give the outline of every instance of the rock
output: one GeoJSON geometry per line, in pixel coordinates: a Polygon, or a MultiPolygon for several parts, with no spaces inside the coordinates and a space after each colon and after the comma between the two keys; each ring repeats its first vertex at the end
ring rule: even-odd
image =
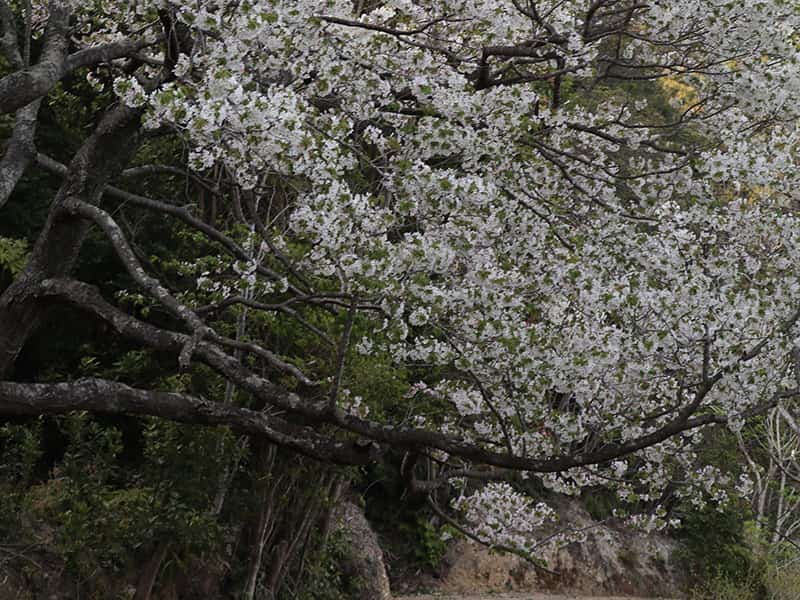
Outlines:
{"type": "Polygon", "coordinates": [[[596,523],[578,503],[572,500],[564,500],[558,508],[561,524],[568,524],[576,528],[587,528],[585,541],[545,548],[542,553],[546,568],[558,574],[549,573],[514,555],[501,554],[469,541],[459,540],[451,546],[445,558],[448,569],[436,591],[455,594],[513,591],[538,591],[565,592],[592,595],[610,594],[647,596],[654,595],[679,597],[685,585],[674,556],[677,543],[664,536],[631,531],[619,526],[607,526],[596,523]]]}
{"type": "Polygon", "coordinates": [[[375,534],[361,509],[350,500],[345,500],[338,506],[336,518],[338,527],[343,530],[348,549],[347,557],[340,566],[343,576],[355,585],[350,585],[356,595],[352,596],[353,600],[391,600],[391,594],[382,552],[375,534]]]}

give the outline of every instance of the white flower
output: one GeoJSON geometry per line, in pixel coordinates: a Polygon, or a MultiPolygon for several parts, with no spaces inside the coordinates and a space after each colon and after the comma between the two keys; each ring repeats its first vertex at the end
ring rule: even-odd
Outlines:
{"type": "Polygon", "coordinates": [[[429,319],[429,313],[427,309],[420,307],[416,307],[410,314],[408,318],[408,322],[413,326],[421,326],[427,323],[429,319]]]}

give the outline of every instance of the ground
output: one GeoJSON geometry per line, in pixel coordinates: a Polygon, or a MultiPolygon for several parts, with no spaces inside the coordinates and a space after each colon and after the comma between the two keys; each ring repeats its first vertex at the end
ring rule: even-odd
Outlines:
{"type": "MultiPolygon", "coordinates": [[[[471,596],[457,595],[429,595],[397,596],[394,600],[656,600],[652,598],[649,599],[617,596],[587,596],[565,595],[551,595],[535,593],[517,593],[515,594],[488,594],[471,596]]],[[[670,600],[665,598],[661,600],[670,600]]]]}

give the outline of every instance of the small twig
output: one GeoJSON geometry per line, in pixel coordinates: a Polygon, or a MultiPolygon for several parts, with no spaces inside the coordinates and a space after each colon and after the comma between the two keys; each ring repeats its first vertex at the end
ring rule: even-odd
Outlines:
{"type": "Polygon", "coordinates": [[[348,349],[356,311],[357,303],[355,295],[352,301],[343,333],[339,345],[337,361],[337,370],[330,393],[329,402],[329,407],[332,411],[335,408],[346,360],[346,354],[348,349]]]}

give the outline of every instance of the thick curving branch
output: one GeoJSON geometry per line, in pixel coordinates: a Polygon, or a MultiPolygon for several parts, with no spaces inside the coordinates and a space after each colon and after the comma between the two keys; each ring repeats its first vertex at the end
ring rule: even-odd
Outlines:
{"type": "Polygon", "coordinates": [[[276,416],[222,403],[214,402],[186,394],[134,388],[121,383],[102,379],[88,378],[70,382],[46,384],[42,383],[20,383],[0,381],[0,416],[30,416],[63,414],[75,411],[88,411],[101,414],[123,414],[152,416],[194,425],[225,426],[238,433],[262,437],[270,442],[293,450],[301,454],[321,461],[349,465],[365,464],[375,460],[377,447],[373,445],[327,439],[308,429],[294,426],[276,416]]]}
{"type": "Polygon", "coordinates": [[[207,336],[215,335],[212,329],[207,325],[188,307],[177,300],[157,279],[150,277],[141,265],[120,227],[109,214],[96,206],[73,199],[64,205],[66,209],[92,221],[103,231],[111,243],[123,265],[131,276],[150,296],[158,301],[175,316],[185,322],[192,332],[192,336],[181,351],[180,362],[182,368],[186,369],[192,354],[198,342],[207,336]]]}
{"type": "Polygon", "coordinates": [[[40,97],[17,111],[15,117],[15,124],[0,164],[0,210],[5,205],[23,173],[35,157],[36,151],[34,143],[34,137],[36,129],[38,112],[41,101],[40,97]]]}
{"type": "Polygon", "coordinates": [[[45,34],[44,48],[36,65],[18,70],[0,79],[0,114],[14,112],[43,96],[65,75],[69,43],[69,9],[61,3],[53,3],[51,9],[45,34]]]}
{"type": "MultiPolygon", "coordinates": [[[[45,43],[40,57],[35,65],[19,69],[0,79],[0,114],[15,112],[34,101],[47,95],[56,83],[68,74],[77,69],[134,55],[152,43],[137,39],[123,39],[99,46],[91,47],[69,54],[69,8],[62,3],[56,2],[51,4],[51,9],[45,36],[45,43]]],[[[5,34],[0,42],[6,55],[15,49],[14,41],[16,37],[7,25],[5,34]]],[[[10,13],[4,3],[5,9],[0,15],[4,22],[10,13]]]]}

